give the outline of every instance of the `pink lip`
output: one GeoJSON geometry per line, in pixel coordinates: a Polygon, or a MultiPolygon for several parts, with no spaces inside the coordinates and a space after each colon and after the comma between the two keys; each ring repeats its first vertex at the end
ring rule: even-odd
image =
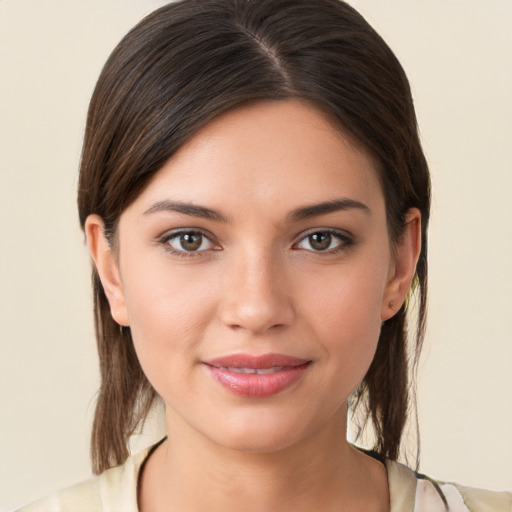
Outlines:
{"type": "Polygon", "coordinates": [[[281,354],[267,354],[260,356],[254,356],[246,354],[236,354],[203,362],[211,374],[220,384],[233,393],[239,396],[255,398],[263,398],[272,396],[291,386],[299,380],[307,370],[311,361],[281,354]],[[246,372],[261,371],[261,373],[241,373],[239,369],[246,372]],[[265,373],[265,370],[274,370],[270,373],[265,373]]]}

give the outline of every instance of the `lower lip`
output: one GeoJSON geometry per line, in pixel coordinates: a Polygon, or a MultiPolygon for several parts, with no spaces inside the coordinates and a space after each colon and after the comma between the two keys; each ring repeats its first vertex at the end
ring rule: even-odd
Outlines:
{"type": "Polygon", "coordinates": [[[299,366],[287,367],[274,373],[268,374],[247,374],[234,372],[224,368],[206,365],[208,369],[215,379],[224,387],[234,394],[242,397],[259,398],[264,398],[273,396],[290,387],[302,378],[309,367],[310,362],[299,366]]]}

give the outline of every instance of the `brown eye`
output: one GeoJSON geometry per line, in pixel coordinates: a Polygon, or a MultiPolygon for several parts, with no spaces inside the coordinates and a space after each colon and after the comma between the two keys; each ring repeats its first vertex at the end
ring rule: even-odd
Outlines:
{"type": "Polygon", "coordinates": [[[322,251],[326,250],[330,247],[332,240],[332,236],[330,233],[318,232],[308,236],[310,246],[317,251],[322,251]]]}
{"type": "Polygon", "coordinates": [[[184,250],[189,251],[197,251],[201,247],[203,236],[199,233],[185,233],[180,235],[179,240],[181,246],[184,250]]]}
{"type": "Polygon", "coordinates": [[[213,242],[201,232],[193,231],[183,231],[174,233],[163,241],[167,244],[173,252],[185,255],[187,253],[202,252],[214,248],[213,242]]]}
{"type": "Polygon", "coordinates": [[[312,252],[320,252],[333,253],[339,250],[341,250],[353,244],[353,240],[349,235],[342,231],[321,230],[308,233],[296,244],[295,248],[306,250],[312,252]]]}

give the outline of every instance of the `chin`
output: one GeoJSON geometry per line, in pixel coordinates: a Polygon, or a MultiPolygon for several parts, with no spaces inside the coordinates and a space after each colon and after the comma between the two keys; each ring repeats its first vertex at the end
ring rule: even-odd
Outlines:
{"type": "MultiPolygon", "coordinates": [[[[330,423],[326,417],[324,422],[317,416],[308,421],[304,416],[291,415],[288,417],[284,414],[280,414],[270,411],[260,411],[256,414],[247,415],[239,414],[222,423],[216,431],[202,432],[205,436],[209,437],[214,443],[225,448],[241,452],[252,453],[268,454],[281,452],[298,445],[319,433],[330,423]]],[[[340,432],[344,434],[343,426],[340,432]]]]}
{"type": "Polygon", "coordinates": [[[291,434],[290,431],[280,434],[276,432],[262,432],[261,430],[257,433],[246,434],[239,432],[227,438],[219,439],[218,444],[230,450],[247,453],[262,454],[271,454],[284,451],[297,443],[301,438],[291,434]]]}

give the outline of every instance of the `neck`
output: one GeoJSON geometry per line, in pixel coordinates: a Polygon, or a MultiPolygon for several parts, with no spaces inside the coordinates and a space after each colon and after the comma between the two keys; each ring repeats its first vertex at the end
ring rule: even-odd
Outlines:
{"type": "Polygon", "coordinates": [[[365,455],[350,445],[345,438],[346,412],[326,424],[322,430],[290,447],[272,452],[245,452],[217,445],[196,432],[184,434],[176,423],[168,424],[169,438],[152,455],[148,460],[141,478],[139,494],[141,512],[165,510],[196,511],[203,510],[228,512],[243,510],[247,512],[273,510],[303,512],[318,510],[348,510],[387,511],[389,502],[385,469],[383,465],[365,455]]]}

